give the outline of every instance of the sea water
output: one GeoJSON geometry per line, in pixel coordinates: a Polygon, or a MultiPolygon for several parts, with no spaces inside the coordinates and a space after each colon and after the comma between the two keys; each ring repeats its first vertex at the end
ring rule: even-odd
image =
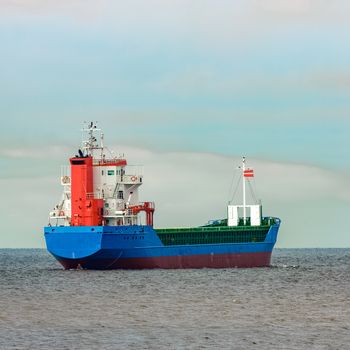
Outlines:
{"type": "Polygon", "coordinates": [[[12,250],[2,249],[0,253],[0,349],[350,349],[350,249],[275,249],[273,256],[273,266],[269,268],[231,269],[139,270],[91,271],[86,270],[66,271],[44,250],[12,250]]]}

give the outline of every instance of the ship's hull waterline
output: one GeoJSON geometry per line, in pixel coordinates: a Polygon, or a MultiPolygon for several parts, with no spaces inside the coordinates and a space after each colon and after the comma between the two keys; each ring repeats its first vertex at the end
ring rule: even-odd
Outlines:
{"type": "Polygon", "coordinates": [[[97,259],[93,257],[84,259],[67,259],[55,257],[65,269],[101,269],[105,270],[110,269],[174,269],[197,268],[239,268],[266,267],[270,266],[271,260],[271,252],[258,252],[256,253],[223,254],[168,256],[134,258],[123,258],[107,259],[99,258],[97,259]]]}

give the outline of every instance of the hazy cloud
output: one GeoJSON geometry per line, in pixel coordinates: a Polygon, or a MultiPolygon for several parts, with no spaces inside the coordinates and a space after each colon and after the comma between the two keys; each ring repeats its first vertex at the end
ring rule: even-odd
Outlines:
{"type": "Polygon", "coordinates": [[[311,9],[324,4],[321,3],[324,1],[318,1],[318,4],[311,0],[262,0],[257,2],[258,6],[265,11],[278,13],[283,14],[307,14],[311,9]]]}
{"type": "MultiPolygon", "coordinates": [[[[224,34],[228,31],[232,33],[237,28],[245,29],[244,34],[249,34],[249,27],[253,28],[261,23],[272,24],[267,21],[283,19],[287,17],[296,18],[309,21],[324,21],[337,23],[337,20],[345,23],[350,6],[347,0],[335,0],[331,2],[323,0],[266,0],[230,1],[222,0],[214,3],[210,0],[194,1],[190,2],[183,0],[150,0],[146,2],[141,0],[135,0],[124,2],[109,0],[101,0],[97,2],[92,0],[63,0],[59,1],[49,0],[0,0],[0,16],[7,13],[44,16],[48,15],[72,17],[76,20],[89,22],[97,20],[102,21],[113,16],[117,27],[120,22],[124,24],[127,21],[134,20],[140,25],[147,23],[152,27],[156,24],[161,24],[170,29],[177,20],[181,19],[186,26],[191,23],[193,27],[203,33],[207,33],[210,40],[214,37],[210,34],[220,31],[224,34]]],[[[177,26],[176,31],[181,32],[182,28],[177,26]]]]}
{"type": "Polygon", "coordinates": [[[211,99],[215,98],[226,99],[237,99],[252,96],[265,96],[283,97],[292,96],[294,100],[306,93],[304,92],[322,93],[333,91],[337,92],[342,91],[348,93],[350,89],[350,71],[337,70],[334,66],[333,71],[321,72],[318,68],[304,72],[284,72],[279,74],[248,72],[235,77],[235,73],[225,75],[215,71],[210,67],[204,68],[196,67],[190,70],[186,70],[164,76],[159,80],[149,84],[149,87],[156,92],[167,91],[183,98],[189,98],[199,96],[206,96],[211,99]]]}
{"type": "Polygon", "coordinates": [[[61,156],[64,154],[68,154],[70,148],[62,146],[46,146],[38,148],[28,147],[8,148],[4,147],[0,148],[0,157],[12,158],[17,159],[17,158],[28,159],[42,159],[49,158],[57,156],[61,156]]]}

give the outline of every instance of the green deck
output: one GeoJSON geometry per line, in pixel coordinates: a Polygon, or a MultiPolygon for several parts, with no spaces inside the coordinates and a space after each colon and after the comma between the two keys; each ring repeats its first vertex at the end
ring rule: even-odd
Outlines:
{"type": "Polygon", "coordinates": [[[256,226],[244,225],[234,227],[232,226],[227,226],[227,220],[219,220],[205,226],[192,228],[179,228],[157,229],[155,230],[162,243],[167,246],[172,245],[182,245],[205,244],[236,243],[263,242],[265,239],[270,227],[274,223],[274,219],[264,219],[261,226],[256,226]]]}

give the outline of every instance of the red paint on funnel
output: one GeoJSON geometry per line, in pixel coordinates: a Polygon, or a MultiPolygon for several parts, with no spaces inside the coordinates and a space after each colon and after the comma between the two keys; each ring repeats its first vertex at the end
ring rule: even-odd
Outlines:
{"type": "Polygon", "coordinates": [[[95,226],[102,225],[102,221],[103,199],[95,199],[93,191],[93,159],[90,157],[76,157],[70,159],[71,167],[71,217],[72,219],[71,226],[95,226]]]}

